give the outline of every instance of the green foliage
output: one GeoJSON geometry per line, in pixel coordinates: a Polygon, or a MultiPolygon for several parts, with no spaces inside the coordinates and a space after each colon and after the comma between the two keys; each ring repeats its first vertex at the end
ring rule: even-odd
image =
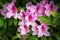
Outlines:
{"type": "Polygon", "coordinates": [[[48,17],[39,17],[40,20],[44,23],[48,25],[51,25],[52,24],[52,20],[48,17]]]}
{"type": "Polygon", "coordinates": [[[57,15],[57,13],[55,12],[50,11],[50,14],[54,17],[58,16],[57,15]]]}
{"type": "Polygon", "coordinates": [[[30,36],[27,40],[38,40],[38,37],[34,36],[30,36]]]}
{"type": "Polygon", "coordinates": [[[37,3],[37,0],[30,0],[34,3],[37,3]]]}
{"type": "Polygon", "coordinates": [[[47,40],[47,38],[46,37],[42,37],[41,40],[47,40]]]}
{"type": "Polygon", "coordinates": [[[2,8],[3,7],[3,3],[0,1],[0,7],[2,8]]]}
{"type": "Polygon", "coordinates": [[[3,18],[1,16],[0,21],[0,27],[4,26],[3,25],[3,18]]]}

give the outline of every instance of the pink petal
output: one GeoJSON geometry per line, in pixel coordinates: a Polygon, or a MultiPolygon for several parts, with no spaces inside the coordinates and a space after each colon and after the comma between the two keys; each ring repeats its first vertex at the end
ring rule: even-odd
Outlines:
{"type": "Polygon", "coordinates": [[[16,1],[17,0],[12,0],[12,3],[15,3],[16,1]]]}
{"type": "Polygon", "coordinates": [[[18,26],[22,26],[22,24],[25,24],[23,22],[19,22],[18,25],[18,26]]]}
{"type": "Polygon", "coordinates": [[[38,32],[38,37],[42,37],[43,35],[43,33],[42,32],[38,32]]]}
{"type": "Polygon", "coordinates": [[[4,16],[7,14],[8,10],[1,10],[1,14],[4,16]]]}
{"type": "Polygon", "coordinates": [[[16,13],[13,15],[16,20],[18,18],[18,14],[16,13]]]}
{"type": "Polygon", "coordinates": [[[37,35],[38,33],[37,32],[33,32],[32,35],[37,35]]]}
{"type": "Polygon", "coordinates": [[[9,3],[8,4],[4,4],[4,9],[6,9],[8,7],[9,3]]]}
{"type": "Polygon", "coordinates": [[[7,13],[4,18],[10,18],[14,15],[10,12],[7,12],[7,13]]]}
{"type": "Polygon", "coordinates": [[[45,10],[45,14],[46,16],[50,16],[50,12],[49,14],[50,11],[49,10],[45,10]]]}
{"type": "Polygon", "coordinates": [[[43,23],[40,25],[43,27],[44,25],[45,31],[46,31],[50,28],[43,23]]]}
{"type": "Polygon", "coordinates": [[[21,35],[26,35],[26,34],[25,30],[21,30],[21,35]]]}
{"type": "Polygon", "coordinates": [[[28,29],[27,32],[28,33],[31,31],[28,29]]]}
{"type": "Polygon", "coordinates": [[[44,34],[44,36],[50,36],[50,33],[47,31],[45,31],[44,34]]]}

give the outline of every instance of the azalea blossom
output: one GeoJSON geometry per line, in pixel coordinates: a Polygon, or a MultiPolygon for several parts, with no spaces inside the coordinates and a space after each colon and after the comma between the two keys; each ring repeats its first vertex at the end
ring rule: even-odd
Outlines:
{"type": "Polygon", "coordinates": [[[49,27],[42,23],[41,25],[37,26],[36,25],[32,27],[33,35],[38,35],[38,37],[42,37],[43,35],[46,36],[50,36],[50,34],[47,30],[49,29],[49,27]]]}
{"type": "Polygon", "coordinates": [[[24,21],[22,24],[22,25],[19,26],[18,31],[19,33],[20,31],[21,35],[25,35],[30,32],[29,27],[24,21]]]}
{"type": "Polygon", "coordinates": [[[43,16],[43,9],[41,5],[39,4],[41,3],[37,3],[37,5],[35,7],[35,12],[37,16],[43,16]]]}
{"type": "Polygon", "coordinates": [[[42,0],[40,3],[40,5],[44,5],[43,6],[47,4],[48,4],[48,0],[42,0]]]}
{"type": "Polygon", "coordinates": [[[26,9],[30,11],[32,13],[36,12],[35,11],[35,5],[32,4],[32,2],[30,2],[26,4],[26,9]]]}
{"type": "MultiPolygon", "coordinates": [[[[18,12],[14,4],[15,3],[10,3],[10,5],[8,5],[7,9],[10,13],[11,11],[10,15],[14,17],[16,20],[17,18],[17,12],[18,12]]],[[[7,13],[8,14],[9,16],[9,13],[7,13]]]]}
{"type": "Polygon", "coordinates": [[[18,15],[18,19],[25,20],[26,16],[27,16],[25,11],[22,9],[18,15]]]}
{"type": "MultiPolygon", "coordinates": [[[[4,17],[5,18],[11,18],[13,16],[16,20],[17,18],[17,12],[18,12],[14,4],[13,0],[12,1],[12,3],[8,3],[4,5],[4,10],[1,11],[1,13],[4,17]]],[[[14,1],[15,1],[16,0],[14,0],[14,1]]]]}
{"type": "Polygon", "coordinates": [[[8,11],[7,8],[9,4],[4,4],[4,10],[1,10],[1,15],[5,16],[6,15],[8,11]]]}
{"type": "Polygon", "coordinates": [[[34,12],[34,14],[28,11],[27,10],[27,15],[25,19],[26,19],[26,23],[29,25],[30,25],[34,22],[35,22],[36,19],[37,21],[37,16],[34,12]]]}
{"type": "Polygon", "coordinates": [[[32,35],[38,35],[38,33],[39,33],[37,24],[33,23],[35,24],[32,24],[32,31],[33,31],[32,35]]]}
{"type": "Polygon", "coordinates": [[[55,11],[56,13],[57,7],[58,6],[54,5],[54,2],[52,1],[50,1],[50,11],[55,11]]]}
{"type": "Polygon", "coordinates": [[[38,37],[40,37],[44,35],[45,36],[50,36],[50,34],[47,30],[50,28],[43,23],[39,26],[38,25],[39,29],[39,31],[38,29],[39,33],[38,37]]]}

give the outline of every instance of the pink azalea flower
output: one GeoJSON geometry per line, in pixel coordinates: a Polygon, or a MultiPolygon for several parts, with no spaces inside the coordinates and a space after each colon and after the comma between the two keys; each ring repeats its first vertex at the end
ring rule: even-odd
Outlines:
{"type": "Polygon", "coordinates": [[[38,35],[38,37],[42,37],[43,35],[46,36],[50,36],[50,34],[47,30],[50,28],[48,27],[44,24],[43,23],[39,26],[36,26],[36,25],[32,27],[33,35],[38,35]]]}
{"type": "Polygon", "coordinates": [[[33,31],[32,35],[38,35],[38,33],[39,33],[37,24],[33,23],[35,24],[32,24],[32,31],[33,31]]]}
{"type": "Polygon", "coordinates": [[[18,15],[18,19],[20,19],[25,20],[26,16],[26,12],[23,10],[22,9],[18,15]]]}
{"type": "Polygon", "coordinates": [[[4,4],[4,10],[1,10],[1,15],[5,16],[6,15],[8,11],[7,8],[9,4],[4,4]]]}
{"type": "Polygon", "coordinates": [[[30,25],[37,19],[37,15],[30,12],[27,12],[27,15],[25,19],[26,19],[26,23],[29,25],[30,25]]]}
{"type": "MultiPolygon", "coordinates": [[[[16,20],[17,18],[17,12],[18,12],[14,4],[15,3],[10,3],[10,5],[8,5],[7,10],[12,13],[11,14],[10,16],[13,16],[16,20]]],[[[8,15],[10,14],[8,13],[7,13],[8,15]]]]}
{"type": "Polygon", "coordinates": [[[21,35],[25,35],[30,32],[29,27],[26,23],[23,23],[20,27],[19,25],[18,32],[22,33],[21,34],[21,35]]]}
{"type": "Polygon", "coordinates": [[[43,14],[43,8],[42,7],[38,2],[35,8],[35,12],[37,16],[42,16],[43,14]]]}
{"type": "Polygon", "coordinates": [[[17,18],[17,12],[18,12],[14,4],[13,0],[12,1],[12,3],[5,4],[4,6],[4,10],[1,11],[1,13],[4,17],[5,18],[11,18],[13,16],[16,20],[17,18]]]}
{"type": "Polygon", "coordinates": [[[50,10],[49,6],[51,5],[47,4],[44,6],[44,12],[46,16],[50,16],[50,10]]]}
{"type": "Polygon", "coordinates": [[[45,14],[46,16],[50,16],[50,11],[54,11],[54,13],[57,9],[57,8],[54,4],[52,0],[50,3],[51,4],[46,4],[45,7],[45,14]]]}
{"type": "Polygon", "coordinates": [[[45,36],[50,36],[50,34],[47,30],[50,28],[43,23],[39,26],[38,25],[39,29],[38,31],[39,31],[38,37],[40,37],[44,35],[45,36]]]}
{"type": "Polygon", "coordinates": [[[39,3],[44,6],[44,5],[48,4],[48,0],[44,0],[39,3]]]}
{"type": "Polygon", "coordinates": [[[9,10],[4,9],[6,10],[1,10],[1,15],[5,16],[8,11],[9,10]]]}
{"type": "Polygon", "coordinates": [[[52,11],[56,11],[57,10],[57,6],[53,4],[55,3],[52,1],[50,3],[50,10],[52,11]]]}
{"type": "Polygon", "coordinates": [[[32,11],[30,12],[33,13],[35,12],[35,5],[34,5],[30,2],[26,4],[27,11],[28,10],[32,11]]]}

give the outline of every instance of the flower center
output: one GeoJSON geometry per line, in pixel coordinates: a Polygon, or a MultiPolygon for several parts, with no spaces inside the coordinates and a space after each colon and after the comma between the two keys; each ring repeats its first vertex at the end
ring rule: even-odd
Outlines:
{"type": "Polygon", "coordinates": [[[37,31],[39,30],[37,29],[39,28],[35,27],[37,31]]]}
{"type": "Polygon", "coordinates": [[[36,7],[36,11],[38,11],[40,7],[39,5],[36,7]]]}
{"type": "Polygon", "coordinates": [[[52,11],[54,7],[52,3],[50,6],[51,11],[52,11]]]}
{"type": "Polygon", "coordinates": [[[32,21],[33,18],[32,15],[29,15],[28,19],[30,20],[28,21],[32,21]]]}
{"type": "Polygon", "coordinates": [[[15,13],[16,12],[16,8],[13,4],[12,6],[12,12],[15,13]]]}
{"type": "Polygon", "coordinates": [[[44,25],[42,25],[42,32],[45,30],[44,25]]]}
{"type": "Polygon", "coordinates": [[[27,30],[28,29],[26,24],[25,26],[24,24],[24,28],[27,30]]]}
{"type": "Polygon", "coordinates": [[[25,14],[26,13],[22,12],[22,17],[25,18],[25,14]]]}

